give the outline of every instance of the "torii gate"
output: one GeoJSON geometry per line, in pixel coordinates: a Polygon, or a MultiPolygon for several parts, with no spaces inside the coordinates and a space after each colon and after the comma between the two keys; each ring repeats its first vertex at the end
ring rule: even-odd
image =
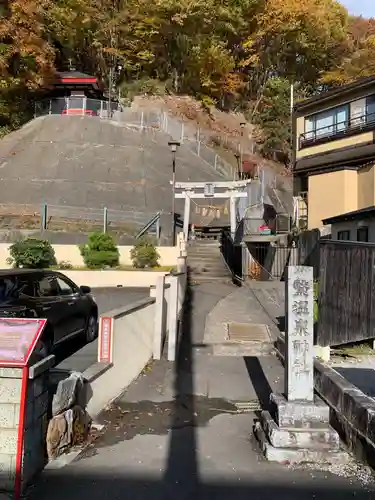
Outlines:
{"type": "Polygon", "coordinates": [[[185,201],[184,208],[183,231],[186,242],[188,239],[189,221],[190,217],[191,199],[201,199],[224,198],[230,200],[230,225],[231,233],[234,234],[236,230],[236,200],[239,198],[247,198],[248,195],[245,189],[251,182],[251,180],[245,180],[241,181],[228,181],[206,182],[175,182],[175,191],[181,191],[174,194],[176,199],[184,199],[185,201]]]}

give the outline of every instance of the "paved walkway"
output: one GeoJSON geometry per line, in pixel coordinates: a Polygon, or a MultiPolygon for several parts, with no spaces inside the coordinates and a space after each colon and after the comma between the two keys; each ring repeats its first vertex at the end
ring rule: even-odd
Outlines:
{"type": "MultiPolygon", "coordinates": [[[[30,492],[29,500],[81,500],[86,497],[92,500],[175,500],[232,499],[271,500],[330,499],[336,495],[341,500],[352,499],[369,500],[375,496],[375,489],[365,484],[370,479],[364,468],[353,463],[349,467],[332,469],[293,468],[265,462],[252,435],[253,422],[256,415],[252,412],[238,414],[236,404],[239,400],[250,401],[259,396],[266,402],[270,390],[280,389],[282,370],[275,357],[264,358],[261,362],[255,358],[213,356],[212,346],[203,344],[206,316],[220,302],[220,308],[225,308],[225,303],[219,301],[227,296],[230,308],[226,314],[232,314],[233,299],[232,292],[239,293],[238,289],[228,285],[206,284],[191,288],[191,303],[184,316],[183,341],[175,368],[163,360],[152,364],[119,400],[117,408],[104,412],[102,418],[108,429],[80,460],[58,471],[45,471],[40,481],[30,492]]],[[[245,311],[258,322],[268,317],[254,298],[254,310],[245,311]]],[[[240,293],[248,295],[244,287],[240,293]]],[[[206,326],[210,328],[210,317],[206,326]]]]}

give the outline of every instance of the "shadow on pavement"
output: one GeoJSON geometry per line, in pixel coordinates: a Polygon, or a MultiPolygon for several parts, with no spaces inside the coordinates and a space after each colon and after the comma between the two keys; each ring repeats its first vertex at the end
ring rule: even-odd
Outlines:
{"type": "MultiPolygon", "coordinates": [[[[163,479],[158,480],[150,477],[132,477],[108,472],[98,473],[91,475],[78,475],[73,473],[59,474],[53,479],[53,475],[49,476],[53,483],[55,493],[48,500],[79,499],[90,498],[90,500],[220,500],[329,500],[336,498],[342,500],[373,500],[374,492],[361,490],[350,485],[345,487],[335,486],[299,486],[287,481],[281,483],[273,481],[271,477],[263,481],[257,481],[254,477],[254,482],[246,484],[235,484],[222,481],[201,483],[198,477],[194,478],[190,476],[191,468],[185,472],[181,464],[180,482],[174,480],[168,475],[163,479]]],[[[33,498],[43,499],[47,498],[40,493],[33,498]]]]}
{"type": "Polygon", "coordinates": [[[258,399],[260,403],[261,408],[265,410],[271,410],[272,406],[270,402],[270,395],[273,391],[270,385],[259,360],[257,357],[245,357],[244,360],[249,377],[252,384],[256,393],[258,399]]]}
{"type": "MultiPolygon", "coordinates": [[[[167,463],[164,474],[160,469],[155,470],[155,474],[132,474],[124,471],[120,463],[118,468],[107,465],[103,469],[89,472],[73,465],[59,471],[50,471],[41,478],[36,487],[31,489],[28,496],[29,500],[80,500],[87,497],[91,500],[191,500],[299,500],[303,499],[332,500],[334,495],[341,500],[355,499],[360,500],[369,500],[374,498],[373,493],[362,488],[356,487],[348,482],[344,488],[339,485],[333,486],[336,481],[334,478],[322,486],[322,481],[310,479],[310,485],[295,485],[285,469],[285,481],[280,482],[280,474],[273,480],[271,471],[265,474],[258,471],[256,465],[251,472],[253,481],[244,483],[231,483],[220,480],[218,471],[212,470],[212,481],[202,479],[199,472],[197,452],[196,423],[196,398],[194,394],[194,380],[193,376],[194,364],[192,341],[193,318],[192,309],[192,290],[187,290],[184,313],[181,323],[181,341],[175,366],[175,390],[173,420],[171,428],[167,463]],[[182,417],[187,424],[181,424],[182,417]],[[181,426],[185,430],[181,436],[181,426]]],[[[271,390],[257,358],[244,358],[248,371],[261,402],[267,404],[271,390]]],[[[249,442],[249,453],[253,452],[249,442]]]]}

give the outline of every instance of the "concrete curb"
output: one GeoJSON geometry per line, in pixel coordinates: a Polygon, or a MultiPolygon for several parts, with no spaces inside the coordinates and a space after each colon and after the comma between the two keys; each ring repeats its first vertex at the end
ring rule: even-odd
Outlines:
{"type": "MultiPolygon", "coordinates": [[[[331,425],[336,429],[351,452],[360,460],[365,462],[372,467],[375,467],[375,400],[367,396],[358,388],[351,383],[332,368],[316,359],[314,360],[314,380],[315,390],[330,407],[331,410],[330,415],[331,425]]],[[[278,357],[284,362],[285,340],[281,335],[276,341],[275,346],[278,357]]]]}

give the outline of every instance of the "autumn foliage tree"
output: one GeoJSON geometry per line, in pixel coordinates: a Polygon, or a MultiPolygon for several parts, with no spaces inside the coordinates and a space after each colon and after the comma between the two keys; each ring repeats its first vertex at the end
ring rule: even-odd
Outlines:
{"type": "Polygon", "coordinates": [[[365,19],[362,17],[351,17],[349,21],[348,34],[348,41],[349,49],[344,57],[334,62],[329,70],[324,73],[321,80],[325,85],[332,86],[337,86],[355,81],[357,79],[375,75],[375,19],[365,19]]]}
{"type": "Polygon", "coordinates": [[[142,89],[152,92],[167,92],[192,95],[206,104],[219,106],[225,109],[248,109],[249,117],[271,134],[268,138],[263,134],[265,150],[274,148],[284,150],[287,143],[286,134],[271,130],[277,114],[287,129],[289,99],[287,88],[293,82],[305,93],[375,73],[375,21],[348,16],[346,9],[335,0],[8,0],[0,13],[0,130],[7,131],[15,127],[31,114],[31,102],[40,89],[46,88],[55,70],[66,69],[69,60],[81,71],[94,74],[109,84],[109,69],[119,64],[123,70],[116,75],[115,84],[130,96],[142,89]]]}
{"type": "Polygon", "coordinates": [[[53,71],[54,57],[54,51],[45,36],[44,14],[45,4],[44,0],[13,0],[2,6],[0,23],[0,124],[6,129],[15,127],[20,119],[19,112],[28,114],[28,110],[24,107],[25,103],[24,97],[42,85],[46,85],[53,71]]]}

